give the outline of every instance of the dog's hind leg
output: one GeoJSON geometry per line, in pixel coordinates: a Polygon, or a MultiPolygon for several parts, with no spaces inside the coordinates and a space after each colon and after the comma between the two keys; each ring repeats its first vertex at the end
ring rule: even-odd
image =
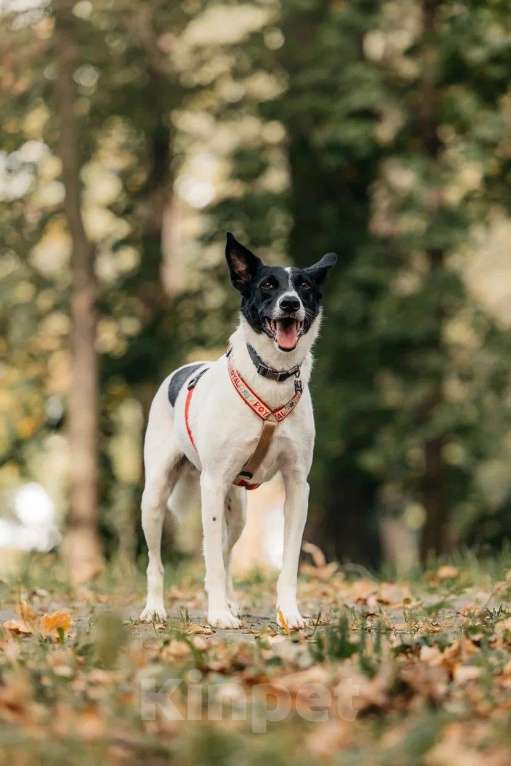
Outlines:
{"type": "Polygon", "coordinates": [[[233,547],[239,538],[244,528],[246,519],[246,490],[238,487],[234,487],[227,493],[224,517],[224,525],[223,550],[226,579],[226,589],[228,604],[231,611],[235,616],[239,616],[240,612],[236,599],[233,587],[231,571],[231,555],[233,547]]]}
{"type": "Polygon", "coordinates": [[[183,457],[179,450],[173,429],[173,414],[166,397],[166,386],[162,385],[156,395],[151,408],[144,446],[144,458],[146,478],[142,501],[142,525],[148,549],[147,586],[147,594],[146,605],[140,616],[141,620],[150,622],[154,620],[164,621],[166,617],[163,595],[163,580],[164,572],[161,557],[161,541],[163,522],[167,507],[168,498],[179,475],[180,468],[183,464],[183,457]]]}

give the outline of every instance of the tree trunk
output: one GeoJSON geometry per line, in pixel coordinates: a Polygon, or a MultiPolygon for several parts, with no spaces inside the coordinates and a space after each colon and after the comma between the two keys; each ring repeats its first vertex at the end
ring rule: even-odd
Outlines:
{"type": "Polygon", "coordinates": [[[64,212],[72,243],[71,268],[71,297],[70,304],[71,326],[70,340],[71,352],[71,384],[68,415],[70,466],[70,504],[64,546],[64,553],[71,577],[74,582],[85,582],[101,568],[102,559],[98,528],[98,397],[96,341],[96,282],[94,270],[94,248],[86,235],[81,210],[82,206],[80,140],[78,123],[75,112],[76,94],[73,72],[76,67],[76,46],[73,35],[74,19],[70,0],[55,0],[55,53],[57,65],[56,99],[60,133],[59,147],[65,193],[64,212]]]}
{"type": "MultiPolygon", "coordinates": [[[[143,408],[145,430],[151,402],[155,393],[155,386],[170,370],[168,359],[174,340],[171,296],[165,290],[163,277],[164,255],[164,220],[168,226],[169,209],[172,201],[173,179],[173,152],[171,123],[169,114],[172,103],[166,76],[148,62],[145,71],[147,82],[142,98],[140,113],[144,117],[138,122],[138,116],[130,116],[137,130],[143,135],[145,147],[143,162],[147,172],[145,183],[136,196],[130,195],[130,209],[125,212],[127,216],[133,215],[132,204],[135,211],[134,218],[140,253],[140,267],[133,276],[128,277],[123,286],[126,293],[136,295],[143,306],[143,325],[139,333],[132,339],[121,359],[107,359],[103,371],[107,378],[112,375],[121,376],[143,408]]],[[[141,487],[130,486],[131,502],[125,502],[122,513],[117,513],[112,521],[119,543],[118,552],[120,558],[126,561],[131,557],[132,551],[141,552],[146,550],[140,525],[139,500],[141,487]]],[[[165,537],[172,524],[171,515],[165,517],[165,537]]],[[[146,30],[149,47],[150,30],[146,30]]]]}
{"type": "MultiPolygon", "coordinates": [[[[143,298],[146,304],[147,312],[150,317],[149,327],[160,326],[164,323],[170,307],[170,299],[164,288],[163,279],[163,226],[165,215],[171,204],[173,183],[172,174],[171,133],[168,115],[168,105],[161,96],[163,91],[162,74],[149,66],[148,75],[150,86],[149,92],[153,94],[153,108],[154,120],[147,134],[150,168],[144,192],[145,192],[142,243],[142,256],[146,265],[146,278],[143,298]]],[[[164,520],[163,537],[163,548],[173,547],[175,535],[174,521],[172,515],[167,513],[164,520]]],[[[154,381],[142,392],[142,402],[144,413],[144,422],[147,423],[150,405],[154,394],[154,381]]]]}
{"type": "MultiPolygon", "coordinates": [[[[443,453],[445,439],[443,435],[435,435],[425,441],[423,446],[424,460],[424,471],[421,483],[421,494],[426,517],[420,540],[420,557],[424,564],[431,554],[437,555],[443,553],[447,548],[446,534],[448,519],[448,508],[446,494],[446,469],[443,453]]],[[[431,39],[435,29],[438,6],[438,0],[424,0],[422,7],[424,46],[422,57],[423,63],[423,82],[417,107],[421,143],[425,155],[434,163],[438,162],[441,147],[436,110],[437,96],[433,71],[433,63],[434,50],[431,39]]],[[[427,423],[442,404],[444,399],[442,378],[432,382],[431,391],[421,410],[420,418],[423,423],[427,423]]],[[[442,337],[446,314],[444,306],[440,300],[436,309],[436,331],[431,345],[437,354],[442,354],[442,337]]],[[[434,278],[437,273],[445,267],[445,252],[438,248],[432,249],[427,252],[430,277],[434,278]]]]}
{"type": "Polygon", "coordinates": [[[420,543],[420,555],[422,563],[426,563],[431,554],[437,555],[443,553],[447,547],[446,529],[448,518],[445,500],[445,468],[442,456],[444,441],[441,436],[426,441],[424,448],[425,467],[422,485],[422,495],[423,503],[426,513],[426,519],[422,531],[420,543]]]}

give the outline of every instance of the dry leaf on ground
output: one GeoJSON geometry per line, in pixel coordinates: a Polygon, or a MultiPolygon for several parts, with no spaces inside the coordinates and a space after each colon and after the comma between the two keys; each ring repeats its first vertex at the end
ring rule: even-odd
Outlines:
{"type": "Polygon", "coordinates": [[[8,630],[11,634],[16,635],[31,635],[33,631],[31,626],[21,620],[10,619],[3,622],[4,629],[8,630]]]}
{"type": "Polygon", "coordinates": [[[60,610],[52,613],[46,614],[41,617],[39,626],[42,634],[46,636],[58,636],[60,632],[67,633],[71,629],[72,619],[70,613],[64,610],[60,610]]]}

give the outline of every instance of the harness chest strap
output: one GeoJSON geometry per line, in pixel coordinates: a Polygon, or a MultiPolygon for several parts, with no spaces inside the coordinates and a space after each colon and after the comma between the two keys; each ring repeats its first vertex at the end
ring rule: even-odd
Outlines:
{"type": "Polygon", "coordinates": [[[251,457],[247,460],[234,483],[240,486],[245,486],[249,489],[256,488],[257,484],[249,486],[247,482],[251,480],[263,461],[270,447],[277,424],[277,422],[272,420],[264,420],[262,430],[257,445],[251,457]]]}
{"type": "Polygon", "coordinates": [[[253,476],[263,461],[269,449],[277,425],[285,419],[295,408],[302,395],[303,389],[300,377],[300,369],[296,371],[294,384],[295,390],[291,399],[280,407],[273,410],[257,395],[241,376],[232,363],[229,350],[227,354],[229,376],[236,391],[242,399],[263,422],[262,430],[254,452],[251,457],[247,460],[234,483],[240,486],[244,486],[248,489],[252,489],[259,485],[251,485],[247,483],[253,476]]]}
{"type": "MultiPolygon", "coordinates": [[[[257,488],[259,484],[251,484],[250,481],[263,461],[270,447],[276,427],[281,422],[294,410],[300,399],[303,391],[299,368],[295,374],[295,389],[293,397],[280,407],[273,410],[254,392],[241,376],[232,363],[229,349],[227,353],[229,377],[235,389],[246,405],[264,422],[259,439],[255,449],[251,456],[246,462],[235,481],[235,485],[244,487],[249,490],[257,488]]],[[[188,382],[185,404],[185,426],[191,443],[196,448],[189,420],[189,412],[192,395],[198,381],[208,368],[204,368],[188,382]]]]}

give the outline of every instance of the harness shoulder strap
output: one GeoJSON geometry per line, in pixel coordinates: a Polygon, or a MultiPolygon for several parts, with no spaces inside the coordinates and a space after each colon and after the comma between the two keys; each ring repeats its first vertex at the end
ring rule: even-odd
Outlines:
{"type": "Polygon", "coordinates": [[[187,385],[187,392],[185,402],[184,415],[185,421],[185,425],[189,439],[194,448],[196,447],[189,421],[189,412],[192,396],[196,386],[201,377],[205,374],[210,367],[204,367],[195,375],[190,379],[187,385]]]}

